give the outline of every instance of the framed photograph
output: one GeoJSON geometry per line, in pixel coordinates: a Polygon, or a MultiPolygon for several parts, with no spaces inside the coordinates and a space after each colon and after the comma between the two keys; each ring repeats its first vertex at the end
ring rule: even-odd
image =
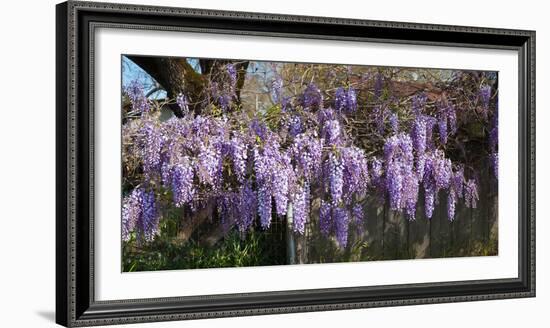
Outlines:
{"type": "Polygon", "coordinates": [[[57,155],[56,321],[63,326],[83,326],[483,300],[535,296],[535,31],[235,12],[71,1],[57,5],[56,107],[57,155]]]}

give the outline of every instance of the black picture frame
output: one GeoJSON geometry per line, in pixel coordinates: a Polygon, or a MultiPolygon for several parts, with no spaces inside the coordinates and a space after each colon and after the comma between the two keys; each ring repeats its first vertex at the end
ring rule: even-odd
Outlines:
{"type": "Polygon", "coordinates": [[[204,10],[73,1],[57,4],[56,39],[56,298],[56,322],[65,326],[85,326],[173,320],[360,308],[527,297],[535,297],[535,32],[531,31],[331,18],[204,10]],[[96,301],[94,297],[94,186],[93,182],[94,172],[94,100],[90,91],[93,86],[93,41],[95,28],[108,26],[133,29],[146,29],[271,36],[394,43],[409,45],[426,45],[496,49],[509,49],[517,51],[519,60],[519,204],[518,212],[519,228],[518,242],[519,246],[519,278],[380,286],[361,286],[340,288],[164,298],[160,299],[136,299],[109,301],[96,301]]]}

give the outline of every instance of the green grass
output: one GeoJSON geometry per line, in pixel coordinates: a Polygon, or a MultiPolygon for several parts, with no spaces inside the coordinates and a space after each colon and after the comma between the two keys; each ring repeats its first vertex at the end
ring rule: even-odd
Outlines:
{"type": "Polygon", "coordinates": [[[123,244],[123,272],[207,268],[240,267],[274,265],[286,264],[286,253],[285,249],[278,250],[273,248],[272,241],[266,239],[266,234],[253,231],[243,235],[236,231],[232,231],[224,238],[216,244],[212,246],[201,245],[191,240],[178,244],[167,238],[160,238],[149,244],[140,246],[134,239],[123,244]]]}

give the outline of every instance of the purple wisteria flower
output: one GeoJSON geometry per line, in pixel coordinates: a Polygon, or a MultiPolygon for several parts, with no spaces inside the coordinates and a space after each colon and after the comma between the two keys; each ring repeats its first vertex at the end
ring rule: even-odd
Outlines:
{"type": "Polygon", "coordinates": [[[382,180],[383,178],[383,161],[376,157],[372,157],[370,164],[371,166],[370,170],[371,174],[371,178],[374,185],[379,186],[383,186],[382,180]]]}
{"type": "Polygon", "coordinates": [[[353,206],[351,210],[352,222],[356,229],[358,234],[361,235],[364,233],[364,228],[363,226],[365,222],[365,219],[363,207],[359,204],[357,204],[353,206]]]}
{"type": "Polygon", "coordinates": [[[424,182],[425,197],[424,202],[425,210],[425,214],[428,219],[431,219],[433,215],[433,212],[435,208],[435,202],[436,194],[435,187],[431,184],[427,184],[424,182]]]}
{"type": "Polygon", "coordinates": [[[258,137],[259,138],[263,141],[265,142],[268,136],[268,134],[269,130],[265,124],[256,118],[252,120],[250,130],[253,134],[254,138],[258,137]]]}
{"type": "Polygon", "coordinates": [[[144,240],[148,242],[153,240],[159,231],[159,216],[155,199],[155,195],[153,191],[144,191],[142,195],[141,208],[141,214],[140,219],[138,223],[140,234],[144,240]]]}
{"type": "Polygon", "coordinates": [[[444,152],[438,150],[428,156],[426,156],[425,167],[423,182],[425,194],[425,213],[427,218],[431,218],[433,213],[434,207],[437,202],[438,194],[441,189],[445,189],[450,186],[452,174],[452,164],[450,160],[444,157],[444,152]]]}
{"type": "Polygon", "coordinates": [[[305,225],[308,219],[309,215],[309,199],[310,191],[309,184],[305,183],[302,185],[298,185],[294,193],[292,202],[293,208],[293,230],[300,234],[304,234],[305,230],[305,225]]]}
{"type": "Polygon", "coordinates": [[[127,196],[123,199],[122,220],[122,236],[123,240],[128,241],[130,237],[130,233],[134,231],[136,232],[138,240],[143,241],[152,241],[158,233],[159,216],[157,210],[154,193],[153,191],[148,191],[141,187],[137,187],[127,196]]]}
{"type": "Polygon", "coordinates": [[[272,214],[272,194],[270,158],[264,155],[262,151],[257,147],[254,148],[254,170],[256,178],[257,190],[258,213],[260,218],[263,229],[270,226],[272,214]]]}
{"type": "Polygon", "coordinates": [[[403,196],[402,205],[409,220],[415,220],[416,214],[416,205],[418,200],[419,186],[418,178],[413,174],[404,176],[403,187],[403,196]]]}
{"type": "Polygon", "coordinates": [[[435,182],[436,190],[444,189],[448,188],[452,175],[452,163],[449,159],[444,157],[444,153],[439,150],[435,152],[433,159],[433,164],[434,164],[432,172],[435,182]]]}
{"type": "Polygon", "coordinates": [[[355,221],[363,223],[364,219],[364,214],[363,207],[359,204],[357,204],[353,206],[352,211],[352,215],[355,221]]]}
{"type": "Polygon", "coordinates": [[[271,225],[272,213],[272,199],[271,192],[266,185],[259,185],[257,189],[257,196],[258,214],[260,218],[260,222],[263,229],[267,229],[271,225]]]}
{"type": "Polygon", "coordinates": [[[223,93],[219,95],[218,99],[218,103],[223,110],[226,111],[230,108],[232,101],[232,97],[231,95],[226,93],[223,93]]]}
{"type": "Polygon", "coordinates": [[[457,200],[457,196],[454,190],[455,189],[450,189],[448,194],[447,205],[447,214],[449,221],[453,221],[455,217],[455,213],[457,200]]]}
{"type": "Polygon", "coordinates": [[[439,137],[442,144],[446,144],[448,139],[448,127],[447,114],[444,110],[440,110],[437,124],[438,124],[439,133],[439,137]]]}
{"type": "Polygon", "coordinates": [[[327,166],[328,168],[329,184],[329,188],[331,199],[331,203],[335,206],[341,202],[342,198],[344,181],[343,178],[343,173],[344,167],[341,159],[338,155],[333,152],[330,152],[328,158],[327,166]]]}
{"type": "Polygon", "coordinates": [[[232,160],[233,164],[233,168],[238,181],[242,183],[244,181],[246,172],[248,155],[248,149],[243,136],[239,134],[234,134],[230,141],[230,156],[232,160]]]}
{"type": "Polygon", "coordinates": [[[345,248],[347,244],[348,238],[348,234],[350,219],[347,211],[343,208],[339,207],[335,207],[333,210],[333,217],[336,239],[338,243],[341,248],[345,248]]]}
{"type": "Polygon", "coordinates": [[[442,144],[446,144],[449,136],[456,134],[458,128],[457,125],[457,119],[456,112],[452,104],[439,102],[438,105],[438,121],[437,121],[439,132],[440,140],[442,144]]]}
{"type": "Polygon", "coordinates": [[[138,80],[134,80],[127,86],[125,90],[130,100],[131,106],[132,106],[132,110],[136,112],[141,113],[149,112],[151,109],[150,103],[148,101],[145,92],[143,84],[138,80]]]}
{"type": "Polygon", "coordinates": [[[276,103],[282,102],[283,98],[282,95],[283,85],[283,81],[280,75],[276,74],[278,75],[273,79],[272,84],[272,88],[271,92],[273,101],[276,103]]]}
{"type": "Polygon", "coordinates": [[[303,132],[302,122],[301,118],[297,115],[294,115],[290,116],[288,124],[289,124],[289,135],[293,137],[303,132]]]}
{"type": "Polygon", "coordinates": [[[128,196],[124,197],[123,201],[122,210],[122,239],[127,242],[130,238],[130,233],[135,230],[138,223],[141,217],[143,190],[142,188],[135,188],[128,196]]]}
{"type": "Polygon", "coordinates": [[[411,138],[416,157],[416,171],[419,181],[422,181],[424,173],[425,156],[426,148],[426,122],[422,114],[415,117],[411,130],[411,138]]]}
{"type": "Polygon", "coordinates": [[[181,162],[175,165],[172,169],[172,186],[173,200],[176,207],[181,207],[191,202],[195,194],[195,187],[193,181],[194,176],[193,167],[188,157],[184,157],[181,162]]]}
{"type": "Polygon", "coordinates": [[[293,170],[291,165],[289,156],[285,152],[283,155],[282,153],[273,167],[272,178],[272,190],[273,196],[275,200],[276,210],[277,215],[282,216],[286,214],[288,201],[289,201],[290,188],[294,177],[293,170]]]}
{"type": "Polygon", "coordinates": [[[347,90],[340,86],[335,93],[334,106],[337,111],[348,113],[354,113],[357,109],[357,97],[355,89],[351,87],[347,88],[347,90]]]}
{"type": "Polygon", "coordinates": [[[498,153],[494,152],[496,153],[492,153],[489,155],[490,165],[491,167],[495,178],[498,180],[498,153]]]}
{"type": "Polygon", "coordinates": [[[374,114],[375,118],[374,119],[376,127],[376,130],[378,134],[382,135],[384,134],[385,124],[385,117],[388,111],[380,105],[377,105],[374,110],[374,114]]]}
{"type": "Polygon", "coordinates": [[[185,115],[186,114],[190,111],[189,110],[188,104],[189,104],[188,100],[186,96],[182,94],[179,94],[176,99],[177,104],[185,115]]]}
{"type": "Polygon", "coordinates": [[[457,117],[455,108],[452,104],[448,104],[447,109],[446,107],[446,112],[448,124],[450,131],[449,131],[451,135],[455,135],[457,132],[458,128],[457,117]]]}
{"type": "Polygon", "coordinates": [[[256,217],[257,209],[257,205],[256,194],[253,189],[249,181],[246,181],[241,187],[239,200],[238,204],[239,208],[239,215],[237,218],[237,225],[238,229],[242,232],[247,231],[252,225],[256,217]]]}
{"type": "Polygon", "coordinates": [[[476,181],[474,179],[470,179],[465,183],[464,188],[464,197],[465,205],[469,208],[477,208],[477,201],[479,200],[478,189],[476,181]]]}
{"type": "Polygon", "coordinates": [[[350,87],[348,90],[347,97],[347,104],[346,109],[347,107],[348,112],[355,112],[357,109],[357,96],[356,91],[354,88],[350,87]]]}
{"type": "Polygon", "coordinates": [[[438,121],[433,117],[428,115],[424,115],[426,116],[423,116],[425,124],[426,124],[426,150],[433,150],[434,148],[433,135],[433,130],[438,121]]]}
{"type": "Polygon", "coordinates": [[[313,108],[321,108],[323,104],[323,97],[320,90],[314,83],[310,83],[306,88],[301,97],[301,103],[303,107],[308,109],[313,108]]]}
{"type": "Polygon", "coordinates": [[[233,94],[235,91],[236,86],[237,82],[237,72],[236,67],[232,64],[227,64],[226,69],[226,71],[229,77],[230,89],[230,90],[233,94]]]}
{"type": "Polygon", "coordinates": [[[414,96],[413,95],[412,102],[412,111],[416,116],[420,116],[422,114],[427,102],[427,98],[425,94],[421,93],[414,96]]]}
{"type": "Polygon", "coordinates": [[[458,198],[462,198],[463,196],[463,188],[465,180],[464,177],[464,168],[461,164],[453,174],[452,181],[452,189],[454,190],[455,194],[458,198]]]}
{"type": "Polygon", "coordinates": [[[329,202],[324,202],[326,201],[322,200],[321,201],[319,212],[319,228],[321,233],[326,237],[332,232],[332,210],[329,202]]]}
{"type": "Polygon", "coordinates": [[[222,150],[221,143],[211,140],[207,143],[201,142],[198,147],[199,151],[196,164],[196,172],[200,182],[204,185],[210,186],[214,189],[218,187],[221,182],[222,154],[221,150],[222,150]]]}
{"type": "Polygon", "coordinates": [[[480,88],[479,92],[479,96],[482,106],[482,114],[483,114],[485,118],[487,118],[491,96],[491,86],[489,85],[481,85],[480,88]]]}
{"type": "Polygon", "coordinates": [[[342,132],[340,124],[338,120],[334,119],[326,122],[325,121],[324,129],[324,133],[323,137],[328,144],[333,145],[337,145],[341,144],[342,140],[342,132]]]}
{"type": "Polygon", "coordinates": [[[271,216],[272,197],[275,199],[276,213],[281,216],[286,214],[290,193],[290,187],[294,180],[294,171],[291,165],[291,158],[287,152],[281,152],[279,143],[275,139],[271,139],[265,144],[263,148],[256,146],[254,150],[254,169],[258,191],[258,200],[259,212],[263,227],[270,226],[271,216]]]}
{"type": "Polygon", "coordinates": [[[353,193],[363,196],[366,194],[369,180],[368,169],[368,162],[364,152],[362,149],[355,147],[346,147],[341,149],[341,153],[343,169],[344,195],[347,199],[351,199],[353,193]]]}
{"type": "MultiPolygon", "coordinates": [[[[413,191],[418,188],[409,184],[418,184],[417,180],[413,179],[414,173],[413,172],[414,165],[412,141],[408,134],[400,133],[387,139],[384,146],[384,157],[386,172],[386,187],[388,191],[390,207],[393,210],[401,210],[406,207],[408,195],[404,194],[408,191],[413,191]]],[[[416,205],[416,200],[413,201],[416,205]]],[[[411,202],[414,200],[408,200],[411,202]]]]}
{"type": "Polygon", "coordinates": [[[317,113],[317,119],[319,127],[323,127],[328,121],[335,120],[337,119],[337,114],[333,109],[329,107],[330,108],[324,108],[320,109],[317,113]]]}
{"type": "Polygon", "coordinates": [[[306,181],[310,181],[319,174],[322,161],[322,140],[316,138],[315,133],[304,133],[297,136],[294,140],[294,142],[290,150],[292,157],[295,163],[295,170],[298,176],[303,177],[306,181]]]}
{"type": "Polygon", "coordinates": [[[346,90],[342,87],[340,87],[336,89],[334,99],[334,108],[339,111],[341,111],[345,110],[345,107],[347,103],[347,94],[346,90]]]}
{"type": "Polygon", "coordinates": [[[152,175],[160,169],[161,161],[161,151],[163,144],[163,140],[161,132],[152,120],[146,120],[141,131],[141,156],[143,164],[143,169],[146,179],[151,179],[152,175]]]}

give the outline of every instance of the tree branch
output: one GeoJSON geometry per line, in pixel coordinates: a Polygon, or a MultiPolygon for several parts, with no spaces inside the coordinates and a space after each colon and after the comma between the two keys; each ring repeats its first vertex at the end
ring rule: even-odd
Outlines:
{"type": "MultiPolygon", "coordinates": [[[[203,91],[207,83],[206,78],[195,71],[185,58],[163,57],[137,56],[128,56],[127,58],[131,60],[139,66],[161,85],[167,93],[168,98],[175,98],[178,94],[182,93],[186,95],[190,101],[190,110],[200,113],[201,105],[204,95],[203,91]]],[[[183,117],[184,114],[177,104],[169,104],[170,108],[177,117],[183,117]]]]}

